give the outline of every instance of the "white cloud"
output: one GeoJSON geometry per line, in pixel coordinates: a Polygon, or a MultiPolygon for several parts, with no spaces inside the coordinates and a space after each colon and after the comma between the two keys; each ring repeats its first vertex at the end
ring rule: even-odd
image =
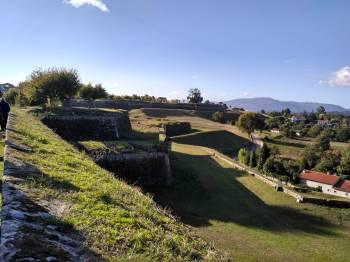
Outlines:
{"type": "Polygon", "coordinates": [[[193,75],[192,78],[192,80],[198,80],[199,78],[199,76],[197,75],[193,75]]]}
{"type": "Polygon", "coordinates": [[[321,79],[320,84],[324,84],[328,85],[332,87],[350,87],[350,67],[348,66],[344,66],[344,67],[335,72],[331,73],[330,77],[326,80],[322,80],[321,79]]]}
{"type": "Polygon", "coordinates": [[[88,5],[93,6],[99,9],[104,12],[108,12],[109,10],[106,4],[102,2],[104,1],[102,0],[64,0],[64,2],[73,6],[77,8],[78,8],[84,5],[88,5]]]}

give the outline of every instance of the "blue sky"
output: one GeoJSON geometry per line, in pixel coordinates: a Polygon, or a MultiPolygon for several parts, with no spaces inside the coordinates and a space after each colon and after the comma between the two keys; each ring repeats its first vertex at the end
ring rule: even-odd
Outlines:
{"type": "Polygon", "coordinates": [[[185,98],[189,88],[200,88],[207,100],[224,101],[233,98],[267,96],[283,100],[310,101],[335,103],[350,108],[350,1],[346,0],[263,0],[127,0],[1,0],[0,33],[0,82],[17,82],[23,80],[33,69],[53,66],[74,68],[78,70],[84,82],[102,83],[109,92],[116,94],[146,94],[176,98],[185,98]]]}

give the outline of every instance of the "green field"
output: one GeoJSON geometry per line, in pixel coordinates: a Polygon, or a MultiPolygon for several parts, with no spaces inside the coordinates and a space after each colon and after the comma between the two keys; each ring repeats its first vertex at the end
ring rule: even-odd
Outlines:
{"type": "Polygon", "coordinates": [[[282,193],[277,192],[259,180],[231,168],[224,162],[214,159],[199,147],[180,144],[173,144],[175,171],[175,182],[172,187],[154,192],[155,198],[160,204],[169,208],[186,223],[195,227],[197,232],[203,237],[211,241],[219,248],[227,252],[237,261],[350,261],[349,251],[350,237],[350,209],[337,209],[308,204],[299,204],[292,198],[282,193]]]}
{"type": "MultiPolygon", "coordinates": [[[[260,137],[269,136],[270,139],[266,141],[266,144],[271,147],[273,147],[273,146],[278,148],[281,155],[288,158],[295,159],[299,159],[300,155],[306,146],[311,145],[316,142],[314,141],[317,139],[309,138],[288,138],[281,136],[277,136],[266,131],[265,131],[260,134],[260,137]]],[[[341,151],[345,150],[346,148],[350,146],[350,144],[349,143],[337,142],[331,142],[331,147],[334,149],[341,151]]]]}

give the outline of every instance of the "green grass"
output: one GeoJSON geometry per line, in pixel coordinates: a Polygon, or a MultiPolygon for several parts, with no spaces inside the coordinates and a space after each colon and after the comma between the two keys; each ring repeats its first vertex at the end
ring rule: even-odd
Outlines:
{"type": "Polygon", "coordinates": [[[208,244],[193,234],[190,229],[182,224],[164,210],[158,207],[151,197],[144,195],[139,189],[129,186],[95,164],[86,156],[80,153],[70,144],[62,140],[48,128],[30,114],[22,110],[14,110],[14,131],[10,131],[9,135],[14,141],[31,147],[35,153],[16,152],[15,157],[19,158],[40,171],[41,176],[29,176],[19,186],[26,190],[29,197],[38,200],[45,200],[56,203],[58,211],[55,220],[58,224],[69,225],[68,228],[73,228],[86,237],[85,246],[102,258],[111,261],[141,261],[145,260],[154,261],[197,260],[207,259],[218,260],[224,258],[208,244]]]}
{"type": "MultiPolygon", "coordinates": [[[[266,140],[267,145],[271,147],[273,146],[278,148],[282,156],[287,157],[293,159],[299,159],[301,154],[306,146],[311,145],[315,143],[315,139],[311,138],[288,138],[278,135],[272,134],[269,132],[264,131],[261,135],[262,137],[267,135],[271,138],[273,138],[267,141],[266,140]]],[[[350,144],[349,143],[337,142],[331,142],[331,146],[332,148],[340,151],[344,151],[346,148],[350,146],[350,144]]]]}
{"type": "Polygon", "coordinates": [[[174,144],[173,148],[176,168],[175,183],[172,187],[154,192],[156,200],[161,204],[168,207],[185,222],[197,228],[197,232],[203,237],[214,242],[216,246],[226,251],[237,261],[350,261],[349,253],[350,233],[350,210],[325,207],[309,204],[297,204],[293,198],[277,191],[260,181],[239,171],[233,169],[225,163],[208,155],[205,151],[198,147],[188,145],[174,144]]]}
{"type": "Polygon", "coordinates": [[[251,148],[251,142],[247,139],[225,130],[219,130],[215,131],[200,132],[186,135],[179,136],[172,138],[173,141],[178,143],[194,145],[208,147],[216,150],[228,156],[237,155],[240,148],[245,147],[251,148]]]}

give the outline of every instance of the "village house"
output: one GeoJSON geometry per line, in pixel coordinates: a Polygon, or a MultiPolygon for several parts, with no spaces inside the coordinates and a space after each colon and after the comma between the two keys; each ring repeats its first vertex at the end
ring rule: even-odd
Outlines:
{"type": "Polygon", "coordinates": [[[334,195],[336,196],[350,198],[350,180],[344,179],[340,176],[334,175],[328,173],[316,172],[318,171],[303,170],[298,176],[300,184],[313,188],[320,188],[324,194],[334,195]]]}
{"type": "Polygon", "coordinates": [[[328,120],[317,120],[317,124],[322,126],[326,126],[330,125],[330,121],[328,120]]]}
{"type": "Polygon", "coordinates": [[[280,134],[281,133],[280,129],[276,128],[272,128],[274,129],[271,129],[271,133],[280,134]]]}
{"type": "Polygon", "coordinates": [[[290,122],[292,123],[296,123],[303,122],[305,121],[305,119],[294,115],[290,118],[290,122]]]}

